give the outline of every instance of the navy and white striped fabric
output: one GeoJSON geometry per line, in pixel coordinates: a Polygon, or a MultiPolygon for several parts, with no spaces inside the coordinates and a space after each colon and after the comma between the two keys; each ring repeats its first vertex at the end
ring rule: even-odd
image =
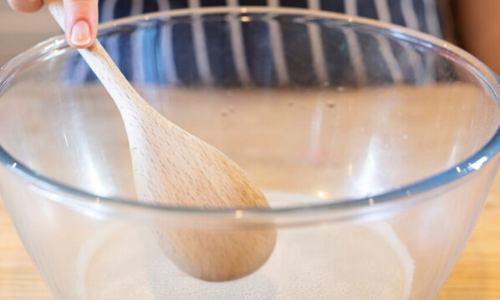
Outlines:
{"type": "MultiPolygon", "coordinates": [[[[197,22],[167,26],[161,24],[155,29],[139,30],[129,35],[104,37],[103,43],[126,76],[132,81],[192,85],[310,86],[327,82],[333,86],[358,86],[389,83],[403,83],[422,84],[437,80],[435,57],[412,49],[381,35],[364,34],[347,27],[336,30],[324,30],[316,24],[303,24],[291,22],[276,20],[265,22],[241,22],[236,18],[223,25],[197,22]],[[126,55],[134,55],[134,59],[127,59],[126,55]]],[[[445,21],[442,0],[99,0],[100,20],[105,21],[143,13],[184,8],[192,8],[212,6],[278,6],[330,11],[371,18],[404,26],[443,38],[445,21]]],[[[95,79],[84,63],[79,60],[72,65],[72,79],[81,82],[95,79]]]]}
{"type": "Polygon", "coordinates": [[[438,37],[442,37],[441,19],[445,14],[439,10],[438,0],[102,0],[99,1],[100,15],[100,21],[108,21],[119,18],[145,13],[172,9],[202,7],[213,6],[250,6],[254,5],[261,6],[276,6],[306,8],[318,10],[323,10],[376,19],[396,24],[429,33],[438,37]]]}

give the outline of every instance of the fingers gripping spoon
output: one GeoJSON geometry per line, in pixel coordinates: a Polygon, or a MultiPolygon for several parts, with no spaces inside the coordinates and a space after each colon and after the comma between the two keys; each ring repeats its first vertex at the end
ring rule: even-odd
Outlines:
{"type": "MultiPolygon", "coordinates": [[[[129,141],[137,196],[140,201],[173,206],[207,208],[266,208],[270,206],[264,196],[250,181],[241,168],[216,149],[173,124],[155,110],[135,91],[98,41],[88,49],[78,50],[84,59],[102,83],[116,104],[124,122],[129,141]]],[[[252,273],[265,263],[273,251],[276,239],[275,229],[253,230],[225,230],[213,231],[197,229],[176,229],[163,227],[157,231],[160,246],[170,259],[181,269],[192,276],[209,281],[224,281],[236,279],[252,273]]],[[[44,0],[56,22],[64,29],[64,16],[63,3],[59,0],[44,0]]]]}

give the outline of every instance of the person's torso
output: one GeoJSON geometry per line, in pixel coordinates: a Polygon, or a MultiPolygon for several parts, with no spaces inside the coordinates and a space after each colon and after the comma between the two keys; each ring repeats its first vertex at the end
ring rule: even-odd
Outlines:
{"type": "Polygon", "coordinates": [[[452,23],[448,0],[99,0],[100,20],[105,21],[145,13],[176,9],[216,6],[278,6],[302,8],[335,12],[375,19],[407,27],[450,40],[452,36],[452,23]]]}
{"type": "MultiPolygon", "coordinates": [[[[344,25],[335,29],[319,28],[312,24],[292,26],[281,24],[279,20],[247,23],[235,18],[236,26],[219,26],[215,29],[207,23],[200,26],[187,23],[170,25],[166,23],[133,29],[119,37],[103,37],[101,41],[128,79],[138,82],[192,86],[203,85],[260,86],[312,86],[326,83],[332,86],[344,86],[359,87],[367,85],[406,84],[425,84],[440,81],[440,70],[447,70],[443,61],[403,39],[392,37],[390,33],[364,33],[344,25]]],[[[448,13],[447,0],[99,0],[100,20],[105,21],[150,12],[201,8],[211,6],[274,6],[278,12],[280,7],[292,7],[311,10],[321,10],[376,19],[422,31],[443,38],[447,37],[448,13]]],[[[82,60],[75,56],[75,62],[68,70],[72,81],[96,80],[82,60]]]]}

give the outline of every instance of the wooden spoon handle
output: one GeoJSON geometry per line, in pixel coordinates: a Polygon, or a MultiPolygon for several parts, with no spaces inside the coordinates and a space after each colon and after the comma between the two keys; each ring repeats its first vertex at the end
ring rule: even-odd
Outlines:
{"type": "MultiPolygon", "coordinates": [[[[92,70],[104,86],[113,99],[120,110],[121,113],[127,113],[129,108],[140,106],[144,108],[145,104],[142,98],[131,85],[98,40],[96,40],[92,46],[86,49],[78,49],[78,50],[92,70]]],[[[44,0],[44,1],[53,17],[62,29],[65,30],[64,13],[63,1],[59,0],[44,0]]]]}

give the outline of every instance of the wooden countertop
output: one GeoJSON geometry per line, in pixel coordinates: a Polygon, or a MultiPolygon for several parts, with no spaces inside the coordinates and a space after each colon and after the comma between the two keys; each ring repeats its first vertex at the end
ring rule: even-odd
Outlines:
{"type": "MultiPolygon", "coordinates": [[[[461,258],[453,272],[443,288],[438,298],[440,300],[495,300],[500,299],[500,176],[497,175],[485,208],[461,258]]],[[[44,300],[53,299],[30,260],[20,241],[8,216],[2,201],[0,201],[0,300],[44,300]]],[[[423,96],[421,100],[430,99],[423,96]]]]}
{"type": "MultiPolygon", "coordinates": [[[[489,196],[486,206],[472,235],[466,248],[453,272],[443,288],[438,298],[440,300],[496,300],[500,298],[500,177],[498,174],[489,196]]],[[[0,300],[44,300],[53,299],[41,279],[23,247],[5,210],[2,201],[0,204],[0,300]]]]}

